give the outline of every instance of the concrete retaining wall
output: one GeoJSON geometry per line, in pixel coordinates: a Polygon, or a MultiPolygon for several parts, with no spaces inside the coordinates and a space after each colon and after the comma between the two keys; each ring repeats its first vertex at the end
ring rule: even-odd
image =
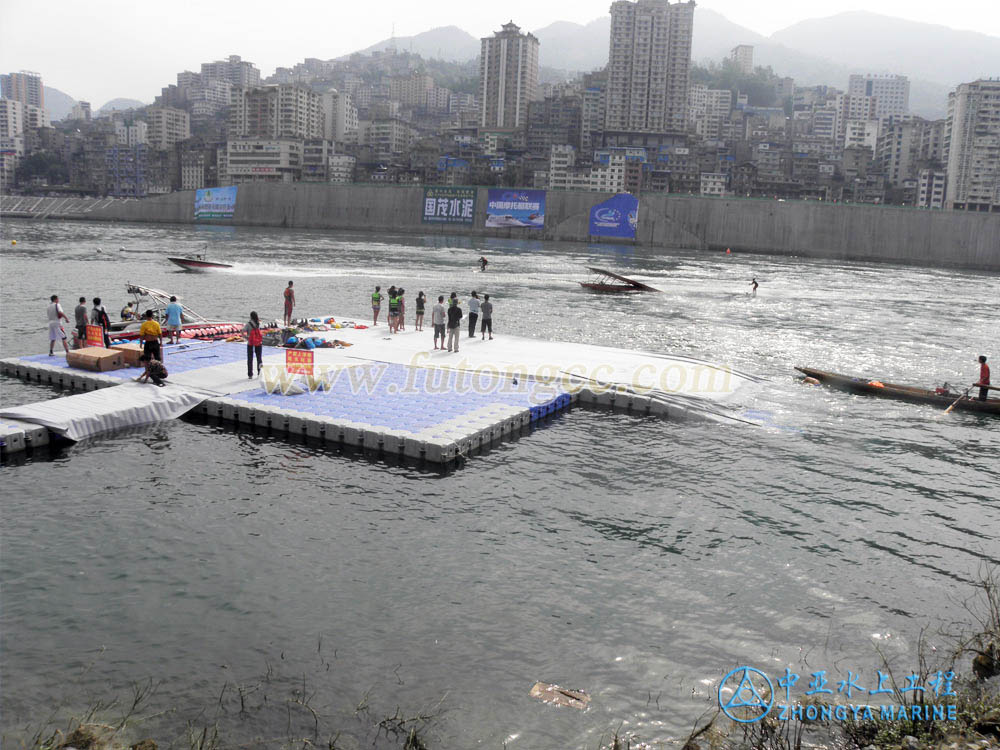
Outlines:
{"type": "MultiPolygon", "coordinates": [[[[685,196],[658,193],[641,196],[637,244],[652,247],[716,250],[728,247],[736,251],[810,256],[820,258],[881,261],[1000,271],[1000,215],[871,206],[685,196]]],[[[422,187],[307,184],[240,185],[234,218],[225,224],[431,234],[468,235],[587,242],[589,209],[610,194],[569,191],[548,191],[545,227],[541,230],[484,228],[487,188],[479,188],[475,221],[472,226],[421,224],[422,187]]],[[[52,213],[49,218],[84,218],[98,220],[178,223],[193,223],[194,192],[189,191],[143,200],[116,201],[89,211],[85,216],[52,213]]]]}

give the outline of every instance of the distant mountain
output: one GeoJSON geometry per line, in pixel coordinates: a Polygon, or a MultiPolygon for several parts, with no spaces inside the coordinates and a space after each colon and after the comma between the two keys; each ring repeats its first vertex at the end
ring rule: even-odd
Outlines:
{"type": "Polygon", "coordinates": [[[95,114],[105,114],[116,110],[121,111],[141,108],[148,105],[140,101],[126,98],[116,98],[104,104],[95,114]]]}
{"type": "Polygon", "coordinates": [[[54,122],[65,118],[70,115],[73,108],[76,104],[77,100],[70,96],[59,90],[48,86],[44,86],[45,108],[49,114],[50,120],[54,122]]]}
{"type": "Polygon", "coordinates": [[[608,62],[610,31],[610,15],[595,20],[585,25],[563,21],[556,22],[532,32],[539,40],[539,61],[540,65],[566,70],[587,72],[604,67],[608,62]]]}
{"type": "Polygon", "coordinates": [[[428,59],[439,59],[448,61],[465,62],[478,56],[480,51],[480,40],[456,26],[447,26],[432,29],[413,36],[390,38],[358,51],[365,54],[392,48],[402,51],[412,52],[428,59]]]}
{"type": "Polygon", "coordinates": [[[789,48],[845,64],[857,71],[890,72],[951,87],[959,83],[996,75],[1000,70],[1000,38],[974,32],[960,31],[937,25],[914,22],[863,11],[855,11],[797,23],[773,34],[770,39],[789,48]]]}

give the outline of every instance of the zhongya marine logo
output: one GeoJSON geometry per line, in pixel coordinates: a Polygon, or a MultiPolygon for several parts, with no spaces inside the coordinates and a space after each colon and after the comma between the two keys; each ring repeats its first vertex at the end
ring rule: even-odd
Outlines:
{"type": "Polygon", "coordinates": [[[773,685],[767,675],[754,668],[743,666],[732,670],[723,679],[719,686],[718,695],[719,705],[728,718],[740,723],[754,723],[763,718],[771,709],[774,699],[773,685]],[[728,698],[723,694],[729,691],[733,692],[728,698]]]}

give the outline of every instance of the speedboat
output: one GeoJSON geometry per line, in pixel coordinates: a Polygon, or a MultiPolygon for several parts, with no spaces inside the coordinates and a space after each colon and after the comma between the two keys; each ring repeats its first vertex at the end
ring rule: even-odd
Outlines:
{"type": "MultiPolygon", "coordinates": [[[[230,335],[243,331],[243,324],[231,321],[211,320],[182,305],[182,338],[213,338],[230,335]]],[[[139,285],[126,284],[127,293],[133,297],[133,307],[141,317],[147,309],[152,309],[156,320],[162,324],[165,320],[165,311],[170,302],[170,293],[139,285]]],[[[112,322],[109,334],[112,341],[129,341],[138,339],[142,318],[138,316],[136,320],[112,322]]]]}
{"type": "Polygon", "coordinates": [[[232,268],[232,265],[208,260],[202,255],[195,255],[197,256],[185,258],[168,256],[168,260],[186,270],[198,272],[211,270],[232,268]]]}
{"type": "Polygon", "coordinates": [[[593,281],[579,282],[582,287],[591,291],[607,293],[659,292],[660,290],[642,283],[607,270],[593,267],[587,267],[595,276],[593,281]]]}

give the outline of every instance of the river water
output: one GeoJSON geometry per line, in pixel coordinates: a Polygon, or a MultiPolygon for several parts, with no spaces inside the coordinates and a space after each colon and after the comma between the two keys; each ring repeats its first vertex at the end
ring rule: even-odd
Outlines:
{"type": "MultiPolygon", "coordinates": [[[[794,364],[917,384],[974,382],[980,352],[999,360],[1000,282],[993,274],[780,257],[654,251],[624,247],[458,238],[385,236],[282,230],[8,221],[3,227],[0,347],[4,356],[44,351],[47,297],[58,292],[68,312],[81,294],[120,309],[127,281],[176,292],[192,309],[220,318],[280,317],[281,290],[293,278],[301,312],[367,315],[371,286],[395,283],[431,294],[477,288],[494,296],[496,335],[511,334],[700,356],[766,377],[738,406],[762,425],[674,423],[578,408],[447,473],[206,422],[175,421],[9,461],[2,467],[2,723],[8,741],[49,718],[79,715],[99,700],[130,699],[133,684],[150,679],[157,689],[140,713],[159,714],[134,731],[166,741],[215,724],[229,741],[342,732],[338,747],[403,744],[388,717],[434,716],[418,728],[430,747],[599,748],[616,728],[658,743],[682,736],[713,703],[720,678],[741,663],[771,671],[851,670],[872,682],[879,647],[908,667],[920,628],[953,618],[982,565],[1000,565],[1000,421],[799,385],[794,364]],[[577,286],[588,265],[612,267],[664,290],[661,295],[592,296],[577,286]],[[544,705],[527,695],[538,680],[587,691],[593,700],[587,712],[544,705]],[[201,252],[236,265],[232,272],[196,275],[173,269],[164,256],[201,252]],[[482,253],[492,261],[486,275],[472,273],[482,253]],[[756,299],[747,294],[752,276],[762,284],[756,299]]],[[[57,397],[54,389],[3,378],[0,403],[10,405],[57,397]]]]}

